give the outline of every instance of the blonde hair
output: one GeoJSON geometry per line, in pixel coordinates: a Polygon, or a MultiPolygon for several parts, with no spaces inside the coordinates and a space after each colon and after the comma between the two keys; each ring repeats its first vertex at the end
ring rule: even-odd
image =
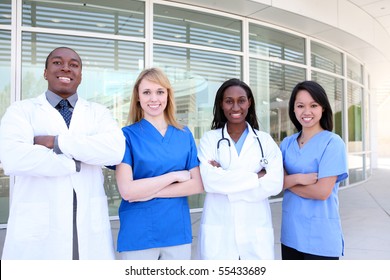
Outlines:
{"type": "Polygon", "coordinates": [[[158,68],[154,67],[152,68],[144,69],[138,76],[134,85],[131,100],[128,120],[128,124],[136,123],[141,120],[144,116],[144,112],[140,105],[139,98],[139,86],[143,79],[146,79],[151,82],[158,84],[167,89],[168,94],[167,101],[167,105],[164,111],[165,120],[166,120],[168,124],[173,126],[179,129],[183,129],[183,125],[179,124],[176,119],[175,115],[176,109],[174,97],[174,91],[168,78],[164,72],[158,68]]]}

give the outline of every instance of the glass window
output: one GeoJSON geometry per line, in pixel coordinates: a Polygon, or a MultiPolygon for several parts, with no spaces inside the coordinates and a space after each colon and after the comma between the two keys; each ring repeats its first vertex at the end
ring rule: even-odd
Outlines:
{"type": "MultiPolygon", "coordinates": [[[[4,114],[6,109],[10,105],[10,101],[11,75],[11,65],[10,61],[11,53],[11,33],[8,31],[0,31],[0,93],[0,120],[4,114]]],[[[0,161],[0,224],[4,224],[7,223],[9,212],[9,185],[10,181],[8,176],[5,175],[0,161]]]]}
{"type": "Polygon", "coordinates": [[[250,85],[255,97],[257,114],[261,129],[271,134],[275,141],[279,144],[285,137],[294,133],[295,128],[289,118],[288,109],[288,104],[292,89],[299,82],[305,80],[305,69],[278,63],[273,63],[255,59],[250,59],[250,85]]]}
{"type": "Polygon", "coordinates": [[[347,57],[347,77],[359,83],[363,83],[363,67],[360,63],[349,57],[347,57]]]}
{"type": "MultiPolygon", "coordinates": [[[[217,90],[224,81],[233,77],[241,78],[241,57],[232,55],[177,47],[154,45],[154,64],[164,70],[171,82],[175,92],[175,101],[177,108],[177,117],[180,123],[187,125],[192,132],[197,144],[203,133],[211,129],[212,114],[215,96],[217,90]]],[[[189,196],[189,201],[191,208],[199,208],[203,207],[204,194],[189,196]]]]}
{"type": "Polygon", "coordinates": [[[11,23],[11,0],[2,0],[0,4],[0,25],[10,25],[11,23]]]}
{"type": "Polygon", "coordinates": [[[359,154],[353,153],[348,153],[348,159],[349,175],[348,180],[349,178],[349,184],[351,184],[359,182],[365,179],[365,177],[364,179],[365,173],[363,168],[364,164],[363,165],[364,160],[367,156],[367,155],[363,153],[359,154]]]}
{"type": "Polygon", "coordinates": [[[228,54],[211,52],[199,50],[159,45],[154,45],[154,64],[164,70],[170,77],[170,79],[174,86],[177,105],[177,116],[183,124],[188,125],[195,133],[195,138],[199,139],[205,130],[206,132],[211,126],[212,112],[215,94],[222,82],[233,77],[241,78],[241,57],[228,54]]]}
{"type": "Polygon", "coordinates": [[[0,120],[3,115],[6,109],[10,105],[11,73],[11,63],[10,59],[11,55],[11,33],[8,31],[0,31],[0,78],[1,76],[0,83],[0,120]]]}
{"type": "Polygon", "coordinates": [[[169,41],[174,42],[186,43],[223,49],[241,51],[241,21],[235,19],[204,13],[197,11],[155,4],[154,7],[154,39],[169,41]]]}
{"type": "Polygon", "coordinates": [[[53,1],[35,1],[27,0],[23,2],[23,25],[26,26],[83,31],[140,37],[144,37],[145,31],[144,25],[145,3],[142,1],[126,1],[112,0],[107,2],[95,0],[84,1],[74,0],[62,1],[58,3],[53,1]]]}
{"type": "Polygon", "coordinates": [[[311,42],[311,66],[333,73],[341,75],[343,74],[343,57],[341,52],[335,50],[315,42],[311,42]]]}
{"type": "Polygon", "coordinates": [[[367,90],[363,96],[364,100],[364,143],[364,149],[367,153],[366,158],[366,179],[370,177],[372,173],[371,158],[371,139],[370,134],[371,136],[370,121],[370,111],[371,105],[370,107],[371,94],[370,81],[370,77],[368,74],[367,81],[367,90]]]}
{"type": "Polygon", "coordinates": [[[359,152],[363,151],[362,138],[362,94],[363,90],[361,87],[351,83],[348,83],[348,125],[349,147],[349,152],[359,152]]]}
{"type": "Polygon", "coordinates": [[[371,143],[370,139],[371,131],[369,123],[370,117],[370,94],[365,94],[363,95],[364,101],[364,124],[363,122],[364,128],[364,150],[369,151],[371,150],[371,143]]]}
{"type": "Polygon", "coordinates": [[[334,125],[333,130],[336,133],[341,137],[343,137],[343,132],[342,128],[343,120],[343,103],[342,99],[343,95],[343,80],[329,75],[318,72],[312,71],[312,79],[320,84],[324,88],[329,100],[333,113],[333,121],[334,125]]]}
{"type": "Polygon", "coordinates": [[[283,60],[304,64],[306,60],[305,57],[305,42],[304,38],[293,35],[285,32],[262,26],[257,25],[250,23],[249,26],[249,50],[251,54],[263,56],[273,58],[277,58],[283,60]]]}
{"type": "Polygon", "coordinates": [[[9,212],[9,186],[10,182],[9,177],[5,175],[0,162],[0,224],[6,224],[8,220],[9,212]]]}
{"type": "Polygon", "coordinates": [[[350,172],[349,181],[350,183],[354,183],[363,180],[365,175],[363,167],[365,154],[360,154],[363,150],[362,137],[362,97],[363,89],[359,86],[352,83],[348,83],[348,94],[347,92],[348,100],[348,133],[349,137],[348,141],[349,159],[349,174],[350,172]]]}

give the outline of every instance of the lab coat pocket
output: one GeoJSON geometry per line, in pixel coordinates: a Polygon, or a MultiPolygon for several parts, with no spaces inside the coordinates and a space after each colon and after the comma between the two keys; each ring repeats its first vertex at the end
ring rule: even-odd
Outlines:
{"type": "Polygon", "coordinates": [[[222,246],[227,244],[222,244],[221,239],[222,241],[224,233],[223,231],[223,227],[218,225],[201,224],[200,231],[200,240],[199,238],[200,246],[200,258],[204,260],[209,259],[220,259],[224,257],[221,256],[221,252],[222,246]]]}
{"type": "Polygon", "coordinates": [[[19,240],[30,241],[37,241],[45,239],[48,235],[50,230],[49,227],[50,222],[49,209],[49,203],[20,203],[14,209],[16,213],[14,214],[15,220],[15,225],[14,229],[15,239],[19,240]]]}
{"type": "Polygon", "coordinates": [[[274,258],[274,233],[273,228],[261,227],[263,228],[257,228],[256,231],[256,244],[254,244],[256,257],[253,258],[255,259],[268,260],[273,260],[274,258]]]}
{"type": "Polygon", "coordinates": [[[107,199],[106,195],[101,197],[93,197],[91,200],[91,225],[92,231],[96,233],[99,232],[103,231],[110,230],[109,212],[108,211],[107,199]]]}

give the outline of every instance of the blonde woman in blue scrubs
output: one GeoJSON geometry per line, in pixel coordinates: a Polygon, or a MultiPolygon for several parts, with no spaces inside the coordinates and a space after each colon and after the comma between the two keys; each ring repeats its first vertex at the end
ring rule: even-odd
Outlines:
{"type": "Polygon", "coordinates": [[[348,171],[345,145],[342,139],[336,134],[332,132],[333,126],[333,114],[325,90],[317,83],[313,81],[304,81],[296,85],[292,92],[289,103],[289,117],[299,132],[285,138],[280,145],[283,157],[285,171],[284,184],[284,196],[282,206],[282,225],[281,234],[282,260],[317,260],[338,259],[344,253],[344,243],[339,212],[338,190],[340,182],[348,177],[348,171]]]}
{"type": "Polygon", "coordinates": [[[126,138],[126,150],[122,163],[116,166],[116,178],[119,190],[123,199],[119,208],[120,226],[118,236],[117,249],[124,260],[156,260],[191,259],[191,252],[192,234],[189,208],[187,196],[203,192],[203,185],[201,180],[197,155],[197,150],[193,136],[188,128],[179,124],[175,118],[174,92],[166,75],[159,68],[150,68],[141,72],[134,85],[130,108],[129,119],[130,125],[123,128],[123,132],[126,138]]]}

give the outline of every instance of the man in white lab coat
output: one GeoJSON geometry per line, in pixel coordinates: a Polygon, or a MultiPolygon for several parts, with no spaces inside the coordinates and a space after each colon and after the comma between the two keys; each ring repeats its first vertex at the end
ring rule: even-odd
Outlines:
{"type": "Polygon", "coordinates": [[[38,97],[13,103],[7,110],[0,124],[0,159],[6,175],[15,175],[15,181],[10,190],[10,211],[2,259],[115,259],[114,250],[108,212],[107,200],[103,185],[102,165],[116,165],[121,162],[125,148],[125,141],[121,131],[108,109],[99,104],[86,101],[77,95],[77,89],[81,81],[82,71],[82,61],[75,51],[64,46],[53,50],[47,58],[43,77],[48,81],[48,90],[38,97]],[[72,118],[69,127],[56,105],[63,99],[67,100],[66,114],[72,118]]]}

